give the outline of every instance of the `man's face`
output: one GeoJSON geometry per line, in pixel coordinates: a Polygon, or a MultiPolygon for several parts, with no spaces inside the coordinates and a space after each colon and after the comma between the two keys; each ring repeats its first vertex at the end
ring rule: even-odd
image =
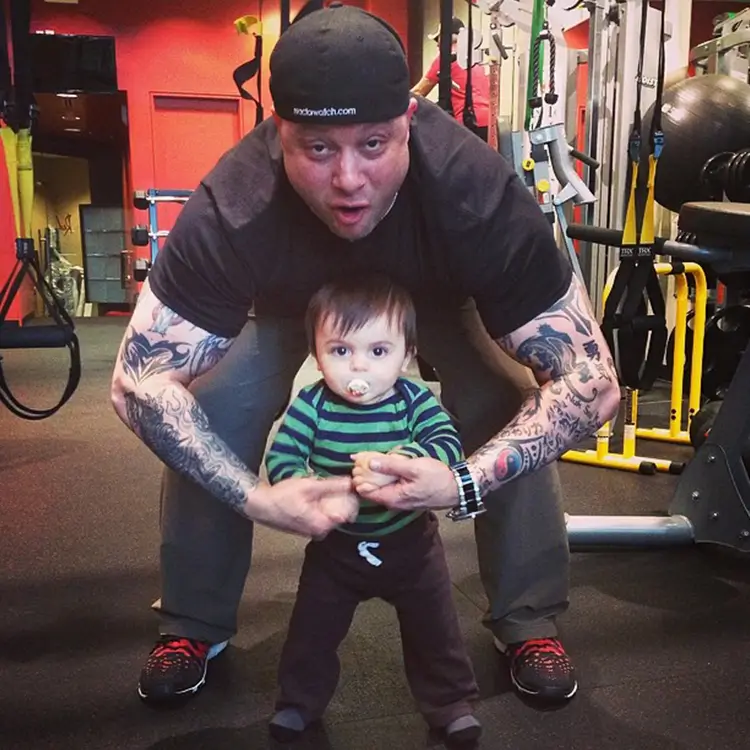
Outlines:
{"type": "Polygon", "coordinates": [[[306,125],[277,119],[286,173],[292,186],[317,216],[335,234],[345,239],[354,240],[367,236],[389,210],[405,178],[409,165],[409,123],[418,103],[413,98],[405,115],[382,123],[346,125],[306,125]]]}

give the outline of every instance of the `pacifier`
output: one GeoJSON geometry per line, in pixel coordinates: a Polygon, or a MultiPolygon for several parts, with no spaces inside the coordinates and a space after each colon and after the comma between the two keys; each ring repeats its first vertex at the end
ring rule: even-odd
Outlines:
{"type": "Polygon", "coordinates": [[[361,379],[354,379],[349,382],[347,386],[347,390],[352,396],[359,397],[364,395],[368,392],[370,388],[368,383],[361,379]]]}

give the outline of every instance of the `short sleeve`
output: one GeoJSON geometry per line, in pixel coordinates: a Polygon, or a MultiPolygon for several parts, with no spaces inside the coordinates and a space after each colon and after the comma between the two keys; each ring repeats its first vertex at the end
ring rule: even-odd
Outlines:
{"type": "Polygon", "coordinates": [[[497,338],[516,330],[547,310],[567,292],[572,279],[572,268],[569,260],[557,244],[550,224],[519,178],[514,174],[504,183],[504,189],[490,192],[489,201],[496,200],[498,205],[489,207],[485,226],[475,232],[474,242],[473,262],[469,264],[467,286],[471,291],[483,322],[492,337],[497,338]]]}
{"type": "Polygon", "coordinates": [[[236,337],[246,322],[253,300],[253,285],[247,265],[238,254],[221,222],[212,195],[202,183],[184,206],[167,238],[164,246],[158,253],[148,278],[150,288],[159,300],[189,322],[211,333],[228,338],[236,337]]]}
{"type": "Polygon", "coordinates": [[[433,61],[425,75],[425,76],[432,84],[438,84],[439,78],[440,56],[437,56],[433,61]]]}
{"type": "Polygon", "coordinates": [[[422,99],[417,109],[410,146],[413,158],[411,167],[429,234],[427,241],[440,248],[447,277],[461,299],[473,298],[486,328],[493,338],[498,338],[518,329],[544,312],[565,295],[570,285],[572,269],[566,253],[558,248],[550,223],[510,162],[431,102],[422,99]]]}

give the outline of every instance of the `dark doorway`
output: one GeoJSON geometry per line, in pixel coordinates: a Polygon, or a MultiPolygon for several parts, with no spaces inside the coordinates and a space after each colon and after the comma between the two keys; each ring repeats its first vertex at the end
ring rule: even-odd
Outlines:
{"type": "Polygon", "coordinates": [[[126,92],[98,93],[62,91],[54,93],[35,93],[39,116],[33,130],[35,184],[34,235],[40,249],[40,256],[48,269],[56,261],[58,274],[77,274],[79,291],[75,312],[79,315],[101,315],[128,311],[129,252],[125,234],[124,198],[128,157],[128,128],[126,92]]]}

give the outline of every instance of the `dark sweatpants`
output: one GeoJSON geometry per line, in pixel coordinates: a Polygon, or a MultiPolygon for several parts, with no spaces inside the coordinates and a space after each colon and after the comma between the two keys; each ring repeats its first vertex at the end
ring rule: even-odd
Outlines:
{"type": "Polygon", "coordinates": [[[384,537],[365,539],[335,531],[322,541],[312,541],[307,545],[297,596],[279,666],[279,695],[275,709],[296,707],[307,724],[320,718],[331,700],[339,680],[340,666],[337,650],[348,631],[358,603],[374,597],[384,599],[396,608],[400,625],[406,675],[419,709],[431,727],[442,728],[458,717],[472,713],[470,702],[479,697],[474,673],[464,645],[453,601],[450,579],[436,517],[431,513],[426,513],[402,529],[384,537]],[[361,543],[378,543],[366,551],[382,564],[372,564],[359,549],[361,543]]]}

